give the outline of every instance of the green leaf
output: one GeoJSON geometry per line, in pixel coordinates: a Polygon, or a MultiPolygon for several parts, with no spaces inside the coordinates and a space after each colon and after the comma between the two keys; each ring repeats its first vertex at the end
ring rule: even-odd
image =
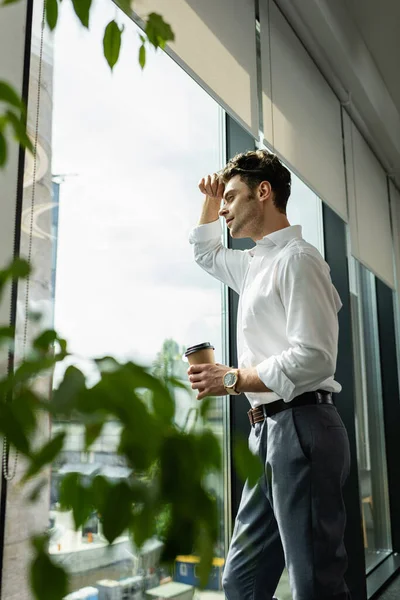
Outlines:
{"type": "Polygon", "coordinates": [[[31,503],[33,503],[37,502],[42,491],[48,484],[49,483],[47,478],[43,478],[38,481],[38,483],[34,485],[33,489],[31,490],[29,494],[28,499],[31,503]]]}
{"type": "Polygon", "coordinates": [[[96,499],[96,506],[102,514],[105,505],[108,494],[109,489],[112,485],[106,477],[100,475],[96,475],[92,481],[92,485],[91,487],[92,493],[92,497],[96,499]]]}
{"type": "Polygon", "coordinates": [[[171,424],[174,418],[175,414],[175,401],[173,397],[169,392],[167,388],[163,386],[153,391],[151,398],[155,416],[156,418],[161,420],[164,424],[169,425],[171,424]]]}
{"type": "MultiPolygon", "coordinates": [[[[32,432],[36,430],[37,425],[36,412],[38,405],[38,400],[31,390],[21,388],[15,395],[12,402],[3,400],[0,404],[0,430],[8,439],[11,444],[26,456],[30,456],[31,452],[30,445],[30,439],[32,432]]],[[[10,385],[8,380],[3,383],[3,395],[4,393],[4,386],[10,385]]]]}
{"type": "Polygon", "coordinates": [[[62,508],[67,509],[72,509],[76,531],[80,527],[87,521],[91,514],[93,509],[92,492],[91,488],[83,484],[81,475],[78,473],[69,473],[62,479],[60,489],[60,503],[62,508]]]}
{"type": "Polygon", "coordinates": [[[102,513],[103,531],[105,537],[110,544],[125,531],[129,528],[132,517],[132,493],[129,486],[126,482],[123,481],[110,487],[104,504],[102,513]]]}
{"type": "Polygon", "coordinates": [[[53,462],[55,458],[59,455],[63,448],[65,436],[65,432],[60,432],[37,452],[32,455],[31,459],[31,463],[28,470],[23,479],[24,482],[37,474],[44,467],[53,462]]]}
{"type": "Polygon", "coordinates": [[[165,379],[165,383],[175,388],[177,388],[187,392],[187,393],[191,399],[192,398],[193,392],[193,391],[189,385],[189,384],[183,382],[177,378],[175,377],[169,377],[165,379]]]}
{"type": "Polygon", "coordinates": [[[67,349],[67,345],[66,341],[60,338],[55,330],[51,329],[42,332],[39,336],[34,339],[33,344],[33,348],[38,351],[41,355],[50,353],[54,352],[56,360],[62,360],[68,354],[67,349]]]}
{"type": "Polygon", "coordinates": [[[73,6],[76,14],[84,27],[89,28],[89,21],[90,11],[92,0],[72,0],[73,6]]]}
{"type": "Polygon", "coordinates": [[[104,425],[104,421],[96,422],[87,424],[85,428],[85,449],[88,450],[100,435],[104,425]]]}
{"type": "Polygon", "coordinates": [[[121,45],[121,36],[124,28],[119,29],[117,24],[113,19],[107,26],[105,30],[103,41],[104,55],[112,71],[114,66],[117,62],[119,57],[121,45]]]}
{"type": "Polygon", "coordinates": [[[7,161],[7,143],[4,135],[1,130],[0,133],[0,168],[4,167],[7,161]]]}
{"type": "Polygon", "coordinates": [[[118,453],[123,454],[127,457],[131,465],[137,470],[141,472],[147,470],[155,460],[158,450],[159,441],[158,436],[154,436],[150,433],[148,428],[143,427],[140,438],[138,438],[135,432],[140,430],[141,419],[139,417],[136,431],[131,431],[130,427],[126,427],[121,431],[120,444],[118,449],[118,453]]]}
{"type": "Polygon", "coordinates": [[[29,437],[24,429],[15,417],[15,412],[11,406],[7,404],[0,407],[0,417],[2,421],[0,428],[1,432],[6,436],[11,445],[15,447],[20,453],[28,457],[30,453],[30,446],[29,437]]]}
{"type": "Polygon", "coordinates": [[[218,440],[216,436],[209,430],[204,430],[198,437],[198,445],[199,453],[202,458],[204,465],[205,466],[217,471],[220,471],[222,467],[222,458],[220,445],[218,440]]]}
{"type": "Polygon", "coordinates": [[[55,330],[46,330],[39,335],[33,342],[33,347],[44,352],[48,352],[52,347],[54,343],[58,338],[57,334],[55,330]]]}
{"type": "Polygon", "coordinates": [[[195,551],[200,557],[200,562],[198,570],[200,581],[200,587],[205,588],[208,581],[212,565],[215,545],[217,543],[219,530],[218,524],[219,520],[216,499],[211,497],[206,491],[200,490],[196,498],[196,504],[193,508],[197,517],[196,524],[196,530],[195,551]]]}
{"type": "Polygon", "coordinates": [[[81,371],[74,366],[69,366],[65,372],[63,379],[58,388],[53,393],[51,402],[53,411],[56,413],[61,414],[69,413],[76,405],[80,394],[86,390],[86,384],[85,377],[81,371]]]}
{"type": "Polygon", "coordinates": [[[15,328],[11,326],[7,327],[0,327],[0,339],[13,339],[15,334],[15,328]]]}
{"type": "Polygon", "coordinates": [[[23,102],[20,98],[18,94],[9,84],[2,80],[0,80],[0,102],[4,102],[18,108],[24,115],[25,111],[25,106],[23,102]]]}
{"type": "Polygon", "coordinates": [[[28,263],[24,260],[17,258],[12,261],[5,269],[0,270],[0,300],[2,294],[4,290],[4,286],[10,281],[14,279],[25,278],[29,275],[30,271],[30,267],[28,263]]]}
{"type": "Polygon", "coordinates": [[[57,357],[50,357],[46,356],[39,359],[31,360],[27,360],[20,365],[13,376],[12,381],[14,385],[18,383],[26,383],[33,378],[47,371],[53,367],[57,362],[57,357]]]}
{"type": "Polygon", "coordinates": [[[206,420],[209,410],[210,410],[211,404],[215,398],[211,397],[207,397],[201,402],[200,407],[200,415],[203,420],[206,420]]]}
{"type": "Polygon", "coordinates": [[[62,567],[54,563],[51,559],[46,549],[47,543],[47,538],[34,538],[33,545],[36,552],[31,565],[30,576],[31,586],[34,594],[37,600],[61,600],[68,594],[68,579],[67,574],[62,567]]]}
{"type": "Polygon", "coordinates": [[[19,118],[16,114],[11,111],[7,111],[5,115],[8,121],[11,125],[14,131],[15,138],[21,145],[29,150],[34,154],[34,147],[29,137],[26,132],[26,127],[24,118],[19,118]]]}
{"type": "Polygon", "coordinates": [[[132,12],[132,0],[118,0],[118,4],[119,8],[120,8],[130,16],[132,12]]]}
{"type": "Polygon", "coordinates": [[[57,0],[46,0],[46,16],[47,24],[52,32],[55,28],[57,23],[58,17],[58,4],[57,0]]]}
{"type": "Polygon", "coordinates": [[[168,534],[168,530],[169,530],[171,526],[172,512],[171,505],[167,504],[161,508],[155,518],[156,524],[156,529],[155,534],[161,541],[165,541],[168,534]]]}
{"type": "Polygon", "coordinates": [[[12,263],[10,267],[10,273],[13,278],[25,278],[31,273],[31,268],[28,262],[24,259],[16,258],[12,263]]]}
{"type": "Polygon", "coordinates": [[[137,548],[141,548],[145,542],[156,534],[156,516],[152,507],[148,502],[139,513],[134,515],[131,519],[130,525],[133,536],[134,543],[137,548]]]}
{"type": "Polygon", "coordinates": [[[3,3],[1,4],[5,5],[12,4],[17,2],[20,0],[3,0],[3,3]]]}
{"type": "Polygon", "coordinates": [[[142,44],[139,50],[139,63],[142,69],[144,69],[146,62],[146,49],[144,44],[142,44]]]}
{"type": "MultiPolygon", "coordinates": [[[[211,571],[214,552],[214,546],[216,541],[211,534],[208,527],[201,525],[199,533],[196,542],[196,551],[201,557],[198,567],[198,572],[200,583],[200,588],[204,589],[208,582],[211,571]]],[[[210,519],[215,518],[216,515],[210,514],[210,519]]]]}
{"type": "Polygon", "coordinates": [[[57,342],[59,346],[59,352],[57,355],[57,360],[63,360],[68,354],[67,348],[67,344],[66,340],[61,338],[57,335],[57,342]]]}
{"type": "Polygon", "coordinates": [[[253,487],[261,477],[263,472],[263,467],[260,458],[251,453],[248,447],[248,443],[244,439],[239,439],[235,441],[234,450],[234,464],[239,475],[243,481],[248,480],[249,487],[253,487]]]}
{"type": "Polygon", "coordinates": [[[195,496],[197,492],[196,482],[200,481],[204,470],[204,465],[201,460],[200,454],[196,445],[197,441],[195,436],[173,431],[163,441],[162,447],[159,452],[161,480],[163,499],[166,503],[174,503],[185,502],[189,506],[191,502],[195,502],[195,496]],[[185,482],[184,493],[181,486],[176,482],[185,482]]]}
{"type": "Polygon", "coordinates": [[[28,312],[28,319],[33,322],[35,323],[39,323],[42,319],[44,314],[39,311],[36,311],[32,310],[28,312]]]}
{"type": "Polygon", "coordinates": [[[169,24],[167,24],[159,14],[155,13],[150,13],[147,20],[145,28],[145,32],[147,36],[150,43],[156,48],[160,47],[164,49],[166,42],[175,40],[175,36],[169,24]]]}

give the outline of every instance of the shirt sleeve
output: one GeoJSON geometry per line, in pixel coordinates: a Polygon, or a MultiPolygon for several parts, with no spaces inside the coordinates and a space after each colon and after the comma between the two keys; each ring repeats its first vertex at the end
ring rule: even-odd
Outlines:
{"type": "Polygon", "coordinates": [[[272,356],[256,366],[258,375],[264,384],[287,402],[304,392],[316,390],[325,380],[333,376],[336,368],[338,336],[338,322],[337,313],[341,306],[340,300],[331,280],[328,266],[323,261],[308,253],[302,252],[288,257],[278,270],[276,282],[286,314],[286,333],[290,347],[278,355],[272,356]]]}
{"type": "Polygon", "coordinates": [[[207,272],[217,279],[231,288],[239,294],[251,259],[249,253],[245,251],[229,249],[223,246],[221,237],[222,237],[221,225],[219,220],[211,223],[200,225],[193,229],[190,234],[189,239],[190,243],[194,245],[194,255],[196,263],[207,272]]]}

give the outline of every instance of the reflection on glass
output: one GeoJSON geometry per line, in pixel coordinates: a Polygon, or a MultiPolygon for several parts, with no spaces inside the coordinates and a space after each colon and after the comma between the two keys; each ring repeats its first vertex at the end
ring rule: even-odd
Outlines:
{"type": "MultiPolygon", "coordinates": [[[[118,22],[125,25],[124,43],[120,61],[112,75],[101,53],[101,37],[106,24],[115,17],[115,4],[101,0],[92,7],[90,33],[79,27],[69,5],[63,5],[54,43],[53,169],[58,206],[51,223],[58,228],[55,281],[55,327],[67,341],[91,384],[97,380],[88,357],[110,355],[149,366],[156,375],[172,374],[187,383],[187,364],[182,358],[185,347],[209,340],[215,345],[217,362],[224,362],[221,299],[221,286],[195,265],[187,233],[197,222],[202,201],[196,184],[203,175],[221,168],[221,109],[170,58],[163,54],[151,55],[143,73],[138,65],[139,29],[119,11],[118,22]]],[[[67,430],[67,442],[59,460],[53,466],[51,489],[51,552],[69,571],[70,592],[94,587],[99,599],[112,597],[114,588],[124,589],[122,598],[144,598],[144,591],[155,588],[166,574],[159,569],[160,540],[150,540],[139,555],[126,534],[119,537],[108,550],[98,515],[94,514],[80,531],[74,533],[71,513],[59,511],[59,481],[66,472],[77,471],[88,478],[98,473],[117,481],[131,473],[116,452],[120,433],[118,422],[110,422],[88,453],[84,451],[84,430],[80,422],[55,422],[52,431],[67,430]]],[[[215,551],[215,565],[210,586],[220,591],[220,576],[224,560],[224,523],[225,487],[222,477],[208,480],[208,487],[217,497],[220,508],[220,542],[215,551]]],[[[197,566],[192,557],[179,557],[173,579],[195,583],[197,566]]],[[[218,398],[209,417],[209,425],[223,442],[224,399],[218,398]]],[[[189,410],[199,403],[179,389],[176,396],[178,418],[183,425],[189,410]]],[[[62,372],[55,373],[56,386],[62,372]]]]}
{"type": "Polygon", "coordinates": [[[355,365],[355,390],[357,457],[359,475],[362,516],[362,524],[367,572],[387,556],[391,548],[386,456],[383,422],[383,411],[376,299],[375,279],[372,273],[351,257],[350,264],[350,283],[355,365]]]}

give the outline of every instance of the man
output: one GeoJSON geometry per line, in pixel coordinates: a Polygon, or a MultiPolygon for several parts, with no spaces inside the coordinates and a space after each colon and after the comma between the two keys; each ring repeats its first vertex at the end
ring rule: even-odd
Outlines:
{"type": "Polygon", "coordinates": [[[224,591],[228,600],[272,600],[285,565],[288,570],[293,600],[348,600],[350,595],[343,577],[348,563],[343,541],[346,517],[342,494],[350,463],[347,432],[333,403],[332,394],[342,390],[334,378],[337,354],[339,297],[331,281],[329,268],[317,250],[302,238],[300,226],[290,226],[285,212],[291,188],[291,175],[275,155],[261,150],[241,154],[232,159],[221,173],[201,180],[199,190],[206,195],[199,225],[191,233],[190,240],[194,247],[195,260],[204,270],[239,293],[237,340],[239,369],[234,369],[220,364],[191,366],[188,371],[190,381],[200,400],[207,396],[245,393],[250,402],[250,448],[265,464],[264,474],[254,488],[245,485],[223,576],[224,591]],[[219,216],[224,217],[232,238],[252,238],[256,243],[255,248],[245,251],[230,250],[222,246],[219,216]]]}

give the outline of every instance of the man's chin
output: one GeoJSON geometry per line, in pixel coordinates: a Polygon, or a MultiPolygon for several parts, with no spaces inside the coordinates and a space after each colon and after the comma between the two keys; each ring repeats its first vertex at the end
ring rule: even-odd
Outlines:
{"type": "Polygon", "coordinates": [[[237,239],[241,239],[246,237],[248,236],[244,235],[239,231],[234,230],[230,230],[230,234],[232,238],[237,239]]]}

